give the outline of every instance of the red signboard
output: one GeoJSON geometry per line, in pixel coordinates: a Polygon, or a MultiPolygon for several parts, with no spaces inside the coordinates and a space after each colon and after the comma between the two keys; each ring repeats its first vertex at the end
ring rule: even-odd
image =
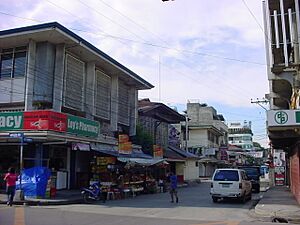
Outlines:
{"type": "Polygon", "coordinates": [[[153,157],[156,158],[163,158],[163,150],[161,146],[157,145],[153,145],[153,157]]]}
{"type": "Polygon", "coordinates": [[[67,115],[57,112],[50,111],[46,110],[40,110],[36,111],[30,111],[24,112],[24,124],[23,129],[28,130],[49,130],[61,132],[66,132],[67,126],[66,121],[67,123],[67,115]]]}

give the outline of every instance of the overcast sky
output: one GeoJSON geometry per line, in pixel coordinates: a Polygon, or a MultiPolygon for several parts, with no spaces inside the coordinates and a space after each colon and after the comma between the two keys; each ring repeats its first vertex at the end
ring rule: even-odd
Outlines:
{"type": "Polygon", "coordinates": [[[139,98],[148,98],[152,101],[162,102],[171,107],[176,107],[179,112],[185,110],[187,101],[205,103],[216,108],[218,114],[223,114],[227,122],[240,121],[252,121],[254,136],[254,140],[267,147],[265,116],[265,110],[256,104],[251,104],[251,99],[262,99],[268,91],[268,82],[266,72],[264,38],[261,0],[178,0],[166,2],[158,0],[32,0],[0,0],[0,26],[1,30],[47,22],[57,21],[94,45],[154,85],[153,89],[139,92],[139,98]]]}

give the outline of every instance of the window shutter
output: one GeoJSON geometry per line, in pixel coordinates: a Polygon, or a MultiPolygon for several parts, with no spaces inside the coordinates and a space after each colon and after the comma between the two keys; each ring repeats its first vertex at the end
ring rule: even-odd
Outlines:
{"type": "Polygon", "coordinates": [[[70,55],[67,55],[66,60],[65,81],[64,101],[64,105],[80,111],[83,109],[84,79],[84,62],[81,61],[77,59],[70,55]]]}
{"type": "Polygon", "coordinates": [[[119,117],[119,121],[120,123],[125,125],[129,125],[129,90],[128,86],[126,86],[123,82],[119,81],[119,117]]]}
{"type": "Polygon", "coordinates": [[[110,119],[110,115],[111,105],[110,103],[111,99],[111,78],[103,73],[99,71],[96,71],[96,86],[95,105],[95,115],[105,119],[110,119]]]}

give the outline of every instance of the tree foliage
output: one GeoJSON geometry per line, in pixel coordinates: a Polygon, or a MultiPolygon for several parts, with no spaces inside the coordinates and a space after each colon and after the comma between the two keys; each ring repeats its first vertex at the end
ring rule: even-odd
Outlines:
{"type": "Polygon", "coordinates": [[[154,145],[153,137],[151,134],[144,130],[142,126],[138,124],[136,128],[136,136],[133,137],[132,140],[133,143],[141,146],[144,153],[152,155],[153,153],[153,143],[154,145]]]}

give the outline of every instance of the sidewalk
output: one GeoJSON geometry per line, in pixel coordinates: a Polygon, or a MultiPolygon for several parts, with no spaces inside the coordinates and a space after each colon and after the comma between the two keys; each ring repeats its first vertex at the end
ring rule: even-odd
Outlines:
{"type": "MultiPolygon", "coordinates": [[[[15,197],[14,204],[21,205],[25,204],[30,205],[60,205],[73,204],[82,203],[82,197],[80,191],[81,190],[60,190],[62,191],[57,191],[56,197],[54,198],[45,198],[41,199],[33,198],[27,198],[23,201],[19,200],[17,193],[15,197]]],[[[0,204],[6,204],[7,200],[7,198],[6,194],[2,193],[0,193],[0,204]]]]}
{"type": "Polygon", "coordinates": [[[288,188],[284,186],[276,186],[271,188],[266,192],[261,193],[262,197],[258,204],[254,208],[256,216],[271,220],[276,217],[283,218],[293,223],[300,223],[300,207],[299,205],[288,188]]]}

